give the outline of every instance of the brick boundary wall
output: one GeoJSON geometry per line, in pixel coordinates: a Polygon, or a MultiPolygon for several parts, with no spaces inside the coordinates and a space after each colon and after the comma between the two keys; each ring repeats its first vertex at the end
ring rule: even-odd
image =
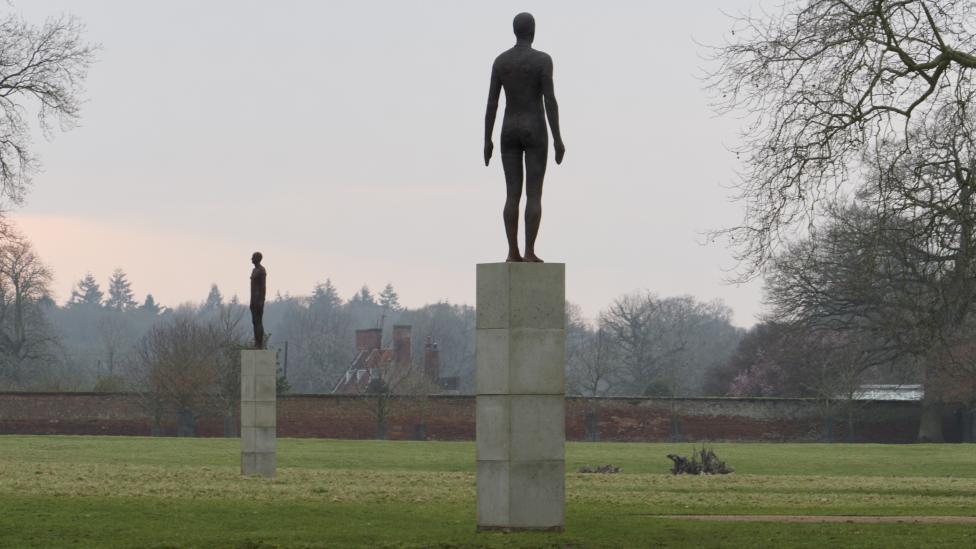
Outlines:
{"type": "MultiPolygon", "coordinates": [[[[847,440],[844,416],[829,422],[816,401],[807,399],[746,398],[568,398],[566,410],[566,432],[568,440],[635,441],[821,441],[830,430],[835,441],[847,440]]],[[[0,392],[0,434],[149,435],[154,432],[153,423],[140,405],[137,395],[129,393],[34,393],[0,392]]],[[[281,395],[277,402],[278,437],[369,439],[377,434],[376,401],[371,398],[337,395],[281,395]]],[[[475,435],[475,397],[438,395],[427,397],[399,397],[390,400],[386,428],[390,439],[473,440],[475,435]]],[[[920,411],[918,402],[874,401],[859,404],[855,417],[855,442],[907,443],[915,441],[920,411]]],[[[224,419],[218,413],[197,418],[196,436],[224,436],[224,419]]],[[[961,413],[947,405],[944,420],[945,440],[955,443],[962,438],[961,413]]],[[[176,416],[170,413],[155,432],[169,437],[176,434],[176,416]]]]}

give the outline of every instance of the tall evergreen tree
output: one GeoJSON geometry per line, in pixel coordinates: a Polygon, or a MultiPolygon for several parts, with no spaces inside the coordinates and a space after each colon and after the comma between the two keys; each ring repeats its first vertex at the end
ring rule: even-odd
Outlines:
{"type": "Polygon", "coordinates": [[[362,288],[351,298],[350,302],[354,304],[375,305],[376,301],[367,285],[364,284],[362,288]]]}
{"type": "Polygon", "coordinates": [[[379,302],[381,306],[390,311],[400,311],[402,308],[399,302],[398,295],[391,283],[388,283],[379,296],[379,302]]]}
{"type": "Polygon", "coordinates": [[[88,272],[83,279],[76,284],[76,288],[72,291],[72,295],[69,301],[70,304],[83,304],[101,306],[104,294],[92,273],[88,272]]]}
{"type": "Polygon", "coordinates": [[[153,314],[159,314],[163,309],[155,300],[151,293],[147,295],[143,304],[140,308],[143,311],[153,314]]]}
{"type": "Polygon", "coordinates": [[[330,279],[326,279],[324,283],[315,285],[312,295],[312,304],[319,306],[337,307],[342,304],[337,290],[330,279]]]}
{"type": "Polygon", "coordinates": [[[118,267],[113,273],[109,282],[108,293],[108,297],[105,302],[106,307],[120,311],[133,309],[137,306],[131,286],[131,284],[127,279],[127,275],[118,267]]]}
{"type": "Polygon", "coordinates": [[[223,297],[216,283],[212,284],[208,295],[202,307],[202,311],[212,311],[217,309],[223,305],[223,297]]]}

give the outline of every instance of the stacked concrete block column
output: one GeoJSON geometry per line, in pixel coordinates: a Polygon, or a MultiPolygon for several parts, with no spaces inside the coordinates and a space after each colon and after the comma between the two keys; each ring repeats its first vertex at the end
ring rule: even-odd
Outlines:
{"type": "Polygon", "coordinates": [[[241,357],[241,473],[245,475],[258,475],[272,478],[276,471],[276,352],[268,350],[243,350],[241,357]]]}
{"type": "Polygon", "coordinates": [[[561,530],[564,524],[565,360],[565,264],[493,263],[477,265],[476,431],[477,451],[477,522],[479,530],[561,530]]]}

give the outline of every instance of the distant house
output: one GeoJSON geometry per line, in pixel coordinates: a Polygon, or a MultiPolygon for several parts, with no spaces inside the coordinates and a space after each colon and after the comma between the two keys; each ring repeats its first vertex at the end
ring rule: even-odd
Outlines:
{"type": "MultiPolygon", "coordinates": [[[[364,394],[372,383],[382,381],[391,392],[401,392],[397,387],[409,376],[420,372],[412,372],[412,327],[408,325],[394,325],[393,330],[393,348],[382,349],[382,328],[357,330],[355,334],[356,340],[356,354],[350,366],[336,384],[332,392],[336,394],[364,394]]],[[[440,361],[437,345],[429,336],[425,346],[423,369],[424,377],[434,383],[438,382],[440,361]]]]}
{"type": "Polygon", "coordinates": [[[863,384],[854,394],[852,399],[857,400],[894,401],[921,401],[924,395],[924,389],[922,385],[918,384],[863,384]]]}

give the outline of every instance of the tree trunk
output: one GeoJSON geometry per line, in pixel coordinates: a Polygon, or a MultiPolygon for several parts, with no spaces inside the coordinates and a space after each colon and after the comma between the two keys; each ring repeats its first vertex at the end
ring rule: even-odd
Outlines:
{"type": "Polygon", "coordinates": [[[855,442],[854,417],[854,411],[852,405],[847,412],[847,427],[845,435],[846,442],[851,443],[855,442]]]}
{"type": "Polygon", "coordinates": [[[184,408],[179,413],[177,419],[177,437],[191,437],[195,436],[195,419],[192,410],[184,408]]]}
{"type": "Polygon", "coordinates": [[[937,394],[937,386],[935,382],[936,370],[926,361],[923,371],[924,379],[921,415],[917,441],[921,442],[940,443],[945,441],[942,430],[942,420],[943,404],[941,395],[937,394]]]}
{"type": "Polygon", "coordinates": [[[376,421],[376,439],[385,440],[388,438],[387,422],[387,404],[385,398],[381,396],[377,396],[376,421]]]}
{"type": "Polygon", "coordinates": [[[976,441],[976,414],[976,409],[970,406],[963,409],[962,434],[962,442],[971,443],[976,441]]]}
{"type": "Polygon", "coordinates": [[[831,443],[835,443],[834,430],[834,426],[835,424],[833,416],[828,413],[824,418],[824,442],[831,443]]]}
{"type": "Polygon", "coordinates": [[[596,442],[600,440],[599,415],[598,411],[594,409],[586,410],[584,420],[585,438],[587,441],[596,442]]]}
{"type": "Polygon", "coordinates": [[[233,410],[226,410],[224,417],[224,424],[223,429],[224,437],[233,438],[238,436],[238,423],[235,414],[233,410]]]}
{"type": "Polygon", "coordinates": [[[926,390],[926,395],[923,397],[920,424],[918,434],[918,442],[940,443],[944,441],[942,430],[942,416],[943,404],[940,399],[933,397],[929,397],[926,390]]]}

